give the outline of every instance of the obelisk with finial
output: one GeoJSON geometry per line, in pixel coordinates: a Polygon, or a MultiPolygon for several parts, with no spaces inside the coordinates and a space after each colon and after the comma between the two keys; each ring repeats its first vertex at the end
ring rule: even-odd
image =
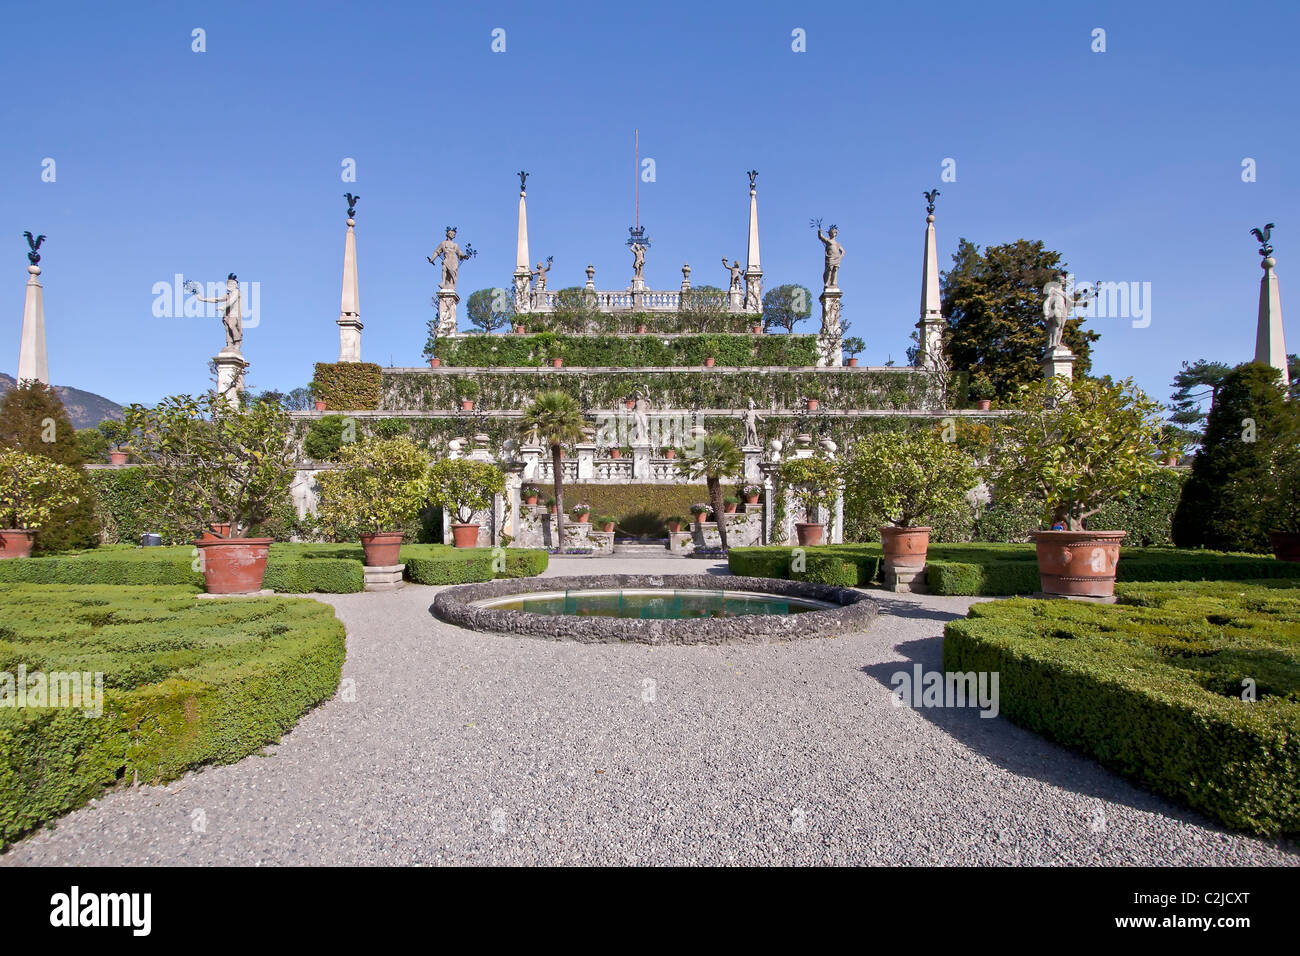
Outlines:
{"type": "Polygon", "coordinates": [[[1255,362],[1271,365],[1280,371],[1283,388],[1290,386],[1278,281],[1274,269],[1276,264],[1270,240],[1275,223],[1268,223],[1261,229],[1255,228],[1250,231],[1260,244],[1261,267],[1264,271],[1260,284],[1255,362]]]}
{"type": "Polygon", "coordinates": [[[923,257],[922,289],[918,327],[918,346],[914,365],[934,371],[943,365],[943,332],[945,324],[941,311],[941,299],[935,228],[935,201],[939,193],[938,188],[922,193],[927,202],[926,230],[923,257]]]}
{"type": "Polygon", "coordinates": [[[337,321],[340,337],[340,347],[339,362],[361,362],[361,333],[363,326],[359,317],[359,296],[355,231],[355,206],[360,197],[346,192],[347,214],[340,316],[337,321]]]}
{"type": "Polygon", "coordinates": [[[745,312],[757,314],[762,312],[762,279],[763,273],[761,267],[756,192],[756,179],[758,174],[756,170],[751,170],[746,172],[749,177],[749,205],[748,238],[745,277],[746,289],[744,307],[745,312]]]}
{"type": "Polygon", "coordinates": [[[16,378],[18,382],[37,381],[49,386],[49,377],[43,306],[43,288],[38,278],[41,273],[39,250],[46,238],[45,234],[34,237],[30,231],[23,234],[29,245],[29,277],[26,287],[24,311],[21,333],[19,357],[16,378]]]}
{"type": "Polygon", "coordinates": [[[521,170],[518,174],[520,181],[520,189],[518,209],[516,268],[513,275],[515,290],[515,313],[526,313],[530,311],[531,301],[531,270],[529,254],[526,202],[526,180],[529,174],[521,170]]]}

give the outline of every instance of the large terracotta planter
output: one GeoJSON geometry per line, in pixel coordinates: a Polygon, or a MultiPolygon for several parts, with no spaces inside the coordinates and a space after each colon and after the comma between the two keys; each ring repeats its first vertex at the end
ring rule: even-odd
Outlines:
{"type": "Polygon", "coordinates": [[[669,460],[675,459],[675,449],[670,448],[665,451],[665,458],[669,460]]]}
{"type": "Polygon", "coordinates": [[[109,456],[111,465],[119,466],[127,464],[128,453],[121,451],[110,451],[109,456]]]}
{"type": "Polygon", "coordinates": [[[539,496],[537,494],[525,495],[525,503],[531,506],[537,504],[539,496]]]}
{"type": "Polygon", "coordinates": [[[32,551],[34,532],[18,529],[5,529],[0,531],[0,559],[29,557],[32,551]]]}
{"type": "Polygon", "coordinates": [[[919,569],[925,567],[931,530],[930,526],[900,527],[891,525],[880,528],[883,555],[887,567],[902,569],[919,569]]]}
{"type": "Polygon", "coordinates": [[[575,520],[579,523],[588,523],[590,518],[590,513],[575,515],[575,520]]]}
{"type": "Polygon", "coordinates": [[[454,546],[458,548],[472,548],[477,546],[479,529],[479,524],[463,523],[453,523],[452,526],[454,546]]]}
{"type": "Polygon", "coordinates": [[[220,538],[223,539],[230,538],[232,534],[232,524],[229,522],[218,522],[209,524],[208,529],[203,532],[201,536],[202,540],[216,539],[220,538]]]}
{"type": "Polygon", "coordinates": [[[603,522],[600,527],[601,532],[612,532],[615,530],[615,526],[616,522],[611,521],[609,522],[603,522]]]}
{"type": "Polygon", "coordinates": [[[1028,535],[1035,542],[1042,591],[1047,594],[1082,597],[1109,597],[1113,595],[1121,541],[1127,532],[1121,531],[1038,531],[1028,535]]]}
{"type": "Polygon", "coordinates": [[[825,525],[819,523],[797,522],[795,526],[799,546],[814,546],[822,543],[825,525]]]}
{"type": "Polygon", "coordinates": [[[364,565],[371,567],[386,567],[400,564],[400,549],[404,535],[399,532],[377,532],[364,534],[360,536],[364,554],[364,565]]]}
{"type": "Polygon", "coordinates": [[[859,359],[855,357],[847,359],[847,367],[854,368],[858,367],[859,359]]]}
{"type": "Polygon", "coordinates": [[[752,326],[752,333],[756,335],[762,334],[762,326],[757,324],[752,326]]]}
{"type": "Polygon", "coordinates": [[[734,503],[725,503],[724,506],[724,512],[728,514],[733,514],[737,512],[738,505],[734,503]]]}
{"type": "Polygon", "coordinates": [[[206,536],[193,543],[199,549],[206,591],[212,594],[246,594],[261,590],[272,538],[231,538],[206,536]]]}
{"type": "Polygon", "coordinates": [[[745,496],[745,502],[747,505],[758,504],[760,496],[757,494],[745,496]]]}
{"type": "Polygon", "coordinates": [[[1277,560],[1292,562],[1300,562],[1300,533],[1294,532],[1275,532],[1270,534],[1271,547],[1277,560]]]}

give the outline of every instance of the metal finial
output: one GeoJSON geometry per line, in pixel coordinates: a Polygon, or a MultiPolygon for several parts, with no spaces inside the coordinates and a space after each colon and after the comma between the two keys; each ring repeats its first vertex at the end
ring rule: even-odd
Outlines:
{"type": "Polygon", "coordinates": [[[1268,223],[1262,229],[1256,228],[1251,229],[1251,233],[1262,246],[1258,251],[1261,257],[1267,257],[1272,255],[1273,249],[1269,241],[1271,236],[1271,232],[1275,225],[1274,223],[1268,223]]]}
{"type": "Polygon", "coordinates": [[[756,189],[756,180],[758,173],[756,170],[751,170],[746,172],[749,177],[751,190],[756,189]]]}
{"type": "Polygon", "coordinates": [[[30,250],[28,256],[30,265],[38,265],[41,258],[38,251],[47,237],[43,234],[34,238],[30,231],[27,231],[23,234],[27,240],[30,250]]]}
{"type": "Polygon", "coordinates": [[[355,214],[355,206],[360,197],[349,192],[344,194],[348,204],[347,211],[348,218],[353,218],[355,214]]]}
{"type": "Polygon", "coordinates": [[[940,193],[937,188],[922,193],[927,202],[927,214],[933,215],[935,208],[935,200],[940,193]]]}
{"type": "Polygon", "coordinates": [[[525,191],[526,187],[526,180],[529,174],[525,171],[518,171],[518,175],[520,178],[520,184],[521,192],[525,191]]]}

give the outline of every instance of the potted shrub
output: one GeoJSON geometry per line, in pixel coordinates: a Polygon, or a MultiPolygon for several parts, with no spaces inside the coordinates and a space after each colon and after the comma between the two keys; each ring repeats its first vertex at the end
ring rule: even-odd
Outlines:
{"type": "Polygon", "coordinates": [[[577,522],[582,523],[586,523],[589,521],[591,509],[589,505],[583,503],[579,503],[573,507],[572,512],[577,522]]]}
{"type": "Polygon", "coordinates": [[[819,399],[811,397],[805,399],[807,411],[816,411],[819,406],[819,399]]]}
{"type": "Polygon", "coordinates": [[[540,494],[540,490],[538,486],[531,484],[527,484],[522,487],[521,492],[527,505],[536,505],[540,494]]]}
{"type": "Polygon", "coordinates": [[[426,452],[407,437],[369,439],[342,446],[339,455],[339,468],[321,473],[317,479],[320,489],[319,518],[323,527],[337,538],[359,537],[363,547],[365,565],[373,567],[390,567],[399,563],[400,549],[406,528],[414,523],[430,492],[429,461],[426,452]]]}
{"type": "Polygon", "coordinates": [[[455,391],[460,404],[461,410],[468,411],[473,409],[475,400],[480,393],[479,384],[470,377],[457,379],[455,391]]]}
{"type": "Polygon", "coordinates": [[[556,499],[548,495],[543,500],[544,506],[550,514],[555,515],[557,512],[557,506],[556,499]]]}
{"type": "Polygon", "coordinates": [[[453,518],[452,528],[455,547],[476,547],[480,525],[471,522],[475,513],[491,507],[495,496],[504,491],[504,475],[496,466],[486,462],[461,458],[440,461],[429,470],[432,503],[447,509],[453,518]]]}
{"type": "Polygon", "coordinates": [[[433,356],[429,358],[429,364],[431,368],[436,368],[440,367],[440,360],[437,356],[433,356]]]}
{"type": "Polygon", "coordinates": [[[973,456],[956,442],[944,441],[941,433],[927,429],[874,433],[859,440],[841,466],[845,484],[845,511],[869,526],[880,526],[886,585],[907,584],[924,572],[932,522],[952,517],[969,508],[965,495],[979,483],[979,472],[973,456]]]}
{"type": "Polygon", "coordinates": [[[710,368],[715,366],[715,356],[709,356],[704,359],[704,366],[710,368]]]}
{"type": "Polygon", "coordinates": [[[149,465],[144,483],[162,516],[176,528],[195,537],[208,593],[222,594],[245,593],[260,591],[272,537],[246,537],[249,529],[265,522],[286,503],[294,474],[296,443],[288,414],[277,404],[258,400],[245,407],[234,407],[222,397],[211,392],[198,398],[183,395],[166,398],[149,410],[135,404],[128,409],[127,422],[135,434],[134,445],[137,456],[149,465]],[[215,528],[210,537],[201,534],[215,528]]]}
{"type": "Polygon", "coordinates": [[[670,534],[680,533],[682,525],[686,519],[678,515],[671,515],[666,518],[666,522],[667,529],[670,534]]]}
{"type": "Polygon", "coordinates": [[[741,500],[733,495],[728,495],[723,498],[724,506],[724,513],[728,514],[732,514],[736,513],[741,500]]]}
{"type": "Polygon", "coordinates": [[[645,334],[647,331],[647,326],[644,322],[637,325],[637,334],[645,334]]]}
{"type": "Polygon", "coordinates": [[[746,484],[743,489],[744,500],[746,504],[754,504],[758,503],[762,488],[758,485],[746,484]]]}
{"type": "Polygon", "coordinates": [[[1023,387],[1013,403],[1014,411],[993,434],[992,456],[997,495],[1005,499],[1045,501],[1043,519],[1053,530],[1033,532],[1043,592],[1054,595],[1104,597],[1112,596],[1123,531],[1088,529],[1086,520],[1105,504],[1147,490],[1150,477],[1158,472],[1164,428],[1161,406],[1138,391],[1129,378],[1115,385],[1088,378],[1070,382],[1060,377],[1023,387]]]}
{"type": "Polygon", "coordinates": [[[721,547],[728,548],[724,503],[721,487],[723,481],[733,480],[743,470],[743,458],[733,439],[725,433],[705,434],[698,446],[699,453],[687,461],[685,469],[688,477],[696,480],[703,478],[709,493],[712,513],[717,521],[721,547]]]}
{"type": "Polygon", "coordinates": [[[0,559],[28,557],[31,553],[35,533],[51,519],[56,511],[70,506],[78,502],[79,476],[74,469],[38,455],[32,455],[10,449],[0,449],[0,559]]]}
{"type": "Polygon", "coordinates": [[[780,466],[779,475],[782,483],[788,486],[803,510],[806,521],[796,523],[797,542],[802,546],[818,545],[823,541],[825,524],[816,520],[821,510],[830,504],[838,489],[839,476],[834,462],[827,457],[812,456],[788,459],[780,466]]]}
{"type": "Polygon", "coordinates": [[[754,323],[751,328],[752,334],[757,335],[762,334],[763,328],[761,323],[754,323]]]}
{"type": "Polygon", "coordinates": [[[602,532],[612,532],[615,530],[616,518],[610,515],[602,515],[597,518],[597,525],[602,532]]]}
{"type": "Polygon", "coordinates": [[[672,447],[667,447],[669,448],[664,449],[664,455],[666,459],[671,460],[676,459],[676,449],[672,447]]]}
{"type": "Polygon", "coordinates": [[[844,352],[848,354],[847,367],[858,367],[858,360],[857,356],[865,349],[865,342],[860,337],[854,336],[844,338],[842,345],[844,352]]]}
{"type": "Polygon", "coordinates": [[[969,395],[979,411],[989,411],[991,406],[991,400],[995,394],[995,390],[992,381],[982,371],[972,378],[969,388],[969,395]]]}
{"type": "Polygon", "coordinates": [[[131,433],[129,428],[124,420],[114,419],[107,419],[96,425],[97,429],[104,437],[112,448],[109,453],[110,463],[116,466],[127,464],[128,452],[126,445],[131,433]]]}
{"type": "Polygon", "coordinates": [[[612,446],[609,451],[611,458],[616,459],[621,458],[622,452],[621,447],[617,446],[612,446]]]}

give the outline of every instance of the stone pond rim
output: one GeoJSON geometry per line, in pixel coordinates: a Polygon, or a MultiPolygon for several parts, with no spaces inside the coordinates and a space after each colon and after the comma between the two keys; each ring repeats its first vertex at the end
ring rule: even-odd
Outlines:
{"type": "Polygon", "coordinates": [[[711,644],[763,643],[829,637],[865,630],[875,618],[879,607],[864,593],[853,589],[789,580],[736,576],[669,574],[621,574],[507,579],[449,587],[436,595],[430,612],[444,622],[472,630],[586,643],[711,644]],[[653,588],[718,591],[722,589],[820,601],[836,606],[792,615],[751,615],[736,617],[668,620],[548,615],[474,605],[481,600],[541,592],[630,588],[653,588]]]}

